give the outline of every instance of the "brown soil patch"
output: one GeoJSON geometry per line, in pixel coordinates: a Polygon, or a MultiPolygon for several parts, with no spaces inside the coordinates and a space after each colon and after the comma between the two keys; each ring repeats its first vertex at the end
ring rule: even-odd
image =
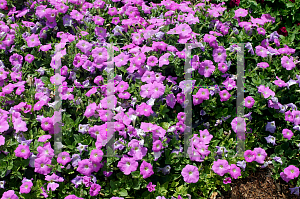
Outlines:
{"type": "Polygon", "coordinates": [[[247,178],[239,179],[232,179],[231,186],[232,190],[227,192],[221,190],[222,196],[218,195],[211,199],[230,199],[228,198],[237,199],[261,199],[259,198],[268,199],[296,199],[300,198],[300,196],[294,195],[296,194],[291,194],[290,188],[294,188],[294,186],[289,183],[287,183],[280,178],[275,181],[271,176],[271,168],[270,170],[271,165],[267,166],[269,167],[263,168],[258,168],[257,171],[250,174],[247,178]]]}

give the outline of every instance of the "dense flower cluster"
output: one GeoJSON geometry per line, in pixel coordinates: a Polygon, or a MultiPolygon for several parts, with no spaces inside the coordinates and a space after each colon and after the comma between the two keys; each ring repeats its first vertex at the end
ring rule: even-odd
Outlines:
{"type": "MultiPolygon", "coordinates": [[[[238,179],[248,164],[258,163],[263,168],[274,162],[286,165],[278,171],[286,183],[299,177],[298,165],[287,164],[287,158],[266,153],[269,148],[283,142],[293,144],[300,138],[291,129],[299,131],[300,113],[294,103],[288,103],[289,98],[280,101],[284,91],[296,92],[291,85],[300,84],[300,74],[295,74],[299,61],[292,55],[297,50],[288,46],[282,38],[290,35],[284,26],[273,32],[269,26],[275,26],[275,18],[268,14],[253,17],[250,9],[237,8],[244,1],[230,0],[228,6],[236,10],[231,14],[227,12],[225,3],[215,4],[205,0],[193,6],[188,2],[163,1],[157,4],[139,0],[114,0],[110,1],[96,0],[49,0],[27,1],[19,11],[7,0],[0,0],[0,8],[3,12],[0,17],[0,48],[1,52],[0,71],[1,100],[0,113],[0,184],[2,199],[28,197],[60,198],[71,199],[108,197],[112,199],[122,199],[139,189],[144,191],[142,198],[153,197],[160,199],[175,196],[179,199],[189,195],[189,184],[203,182],[208,174],[228,187],[232,179],[238,179]],[[238,76],[233,73],[238,66],[234,62],[243,48],[236,44],[229,45],[228,41],[236,41],[246,40],[245,46],[247,58],[254,57],[257,63],[250,63],[248,76],[253,83],[240,106],[245,106],[247,114],[231,117],[236,112],[231,103],[240,98],[238,76]],[[253,140],[246,144],[246,150],[240,159],[235,158],[236,152],[232,148],[236,145],[235,138],[245,140],[248,133],[254,138],[249,126],[253,126],[252,118],[268,108],[274,115],[266,117],[266,124],[256,121],[269,136],[262,138],[264,148],[253,145],[253,140]],[[264,71],[275,75],[270,82],[262,81],[264,71]],[[15,178],[24,179],[18,185],[19,193],[12,189],[15,178]],[[195,86],[201,82],[215,84],[215,86],[195,86]],[[176,157],[184,154],[188,155],[182,163],[176,157]],[[259,80],[250,73],[259,69],[259,80]],[[224,133],[223,128],[231,128],[234,133],[224,133]],[[171,193],[165,192],[167,186],[175,188],[171,193]],[[210,116],[216,125],[210,126],[210,120],[204,123],[210,116]],[[186,107],[193,107],[193,112],[191,117],[186,107]],[[110,152],[115,153],[113,158],[106,157],[110,152]],[[277,127],[279,121],[288,125],[277,127]],[[223,22],[221,16],[232,19],[223,22]],[[251,44],[253,35],[258,40],[251,44]],[[197,123],[189,124],[194,117],[197,123]],[[183,49],[184,44],[194,44],[183,49]],[[189,73],[194,78],[186,80],[189,73]],[[274,161],[267,161],[268,154],[274,161]],[[184,65],[190,66],[187,72],[184,65]],[[282,72],[274,73],[275,69],[282,72]]],[[[201,190],[206,198],[209,194],[205,186],[201,190]]],[[[297,154],[286,147],[292,158],[297,154]]],[[[193,197],[201,197],[194,192],[193,197]]],[[[284,151],[283,147],[275,150],[284,151]]]]}

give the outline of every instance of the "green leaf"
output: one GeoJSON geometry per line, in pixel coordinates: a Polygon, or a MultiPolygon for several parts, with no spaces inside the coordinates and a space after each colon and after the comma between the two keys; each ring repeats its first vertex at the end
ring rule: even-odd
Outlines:
{"type": "Polygon", "coordinates": [[[162,122],[160,125],[164,130],[168,130],[168,129],[170,126],[170,124],[166,122],[162,122]]]}
{"type": "Polygon", "coordinates": [[[135,172],[131,172],[131,174],[133,177],[134,178],[138,178],[140,174],[139,171],[133,171],[135,172]]]}
{"type": "Polygon", "coordinates": [[[126,189],[122,189],[118,192],[120,196],[125,196],[123,197],[128,196],[128,193],[126,189]]]}
{"type": "Polygon", "coordinates": [[[41,79],[43,83],[47,86],[48,84],[52,84],[51,83],[48,77],[44,76],[43,76],[39,79],[41,79]]]}
{"type": "Polygon", "coordinates": [[[285,5],[289,8],[290,7],[294,7],[294,3],[290,2],[285,5]]]}

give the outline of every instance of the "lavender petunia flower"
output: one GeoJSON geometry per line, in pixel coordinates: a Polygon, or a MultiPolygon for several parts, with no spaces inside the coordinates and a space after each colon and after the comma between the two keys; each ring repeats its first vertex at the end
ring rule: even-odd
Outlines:
{"type": "Polygon", "coordinates": [[[215,147],[219,150],[215,153],[217,153],[217,155],[222,155],[222,153],[227,153],[228,152],[225,147],[221,147],[217,146],[215,147]]]}
{"type": "Polygon", "coordinates": [[[206,113],[203,109],[202,111],[201,109],[200,114],[202,116],[206,115],[206,113]]]}
{"type": "Polygon", "coordinates": [[[245,171],[246,165],[246,164],[245,160],[241,161],[238,161],[236,165],[241,168],[244,170],[242,171],[245,171]]]}
{"type": "Polygon", "coordinates": [[[299,189],[300,187],[295,187],[293,188],[288,188],[291,190],[291,194],[295,194],[295,195],[299,196],[299,189]]]}
{"type": "Polygon", "coordinates": [[[273,133],[274,133],[276,129],[275,122],[276,121],[271,121],[273,122],[268,122],[266,126],[266,129],[265,130],[270,132],[273,133]]]}
{"type": "Polygon", "coordinates": [[[275,156],[275,157],[272,158],[277,162],[281,163],[282,166],[283,163],[280,157],[275,156]]]}
{"type": "Polygon", "coordinates": [[[80,155],[78,154],[73,154],[72,157],[72,165],[73,167],[77,167],[78,166],[78,162],[81,161],[80,155]]]}
{"type": "Polygon", "coordinates": [[[268,143],[270,143],[274,145],[272,146],[276,145],[275,141],[276,143],[276,138],[274,136],[268,135],[270,136],[266,137],[265,138],[267,142],[268,143]]]}
{"type": "Polygon", "coordinates": [[[41,67],[37,70],[36,70],[39,74],[39,75],[43,76],[45,72],[45,70],[41,67]]]}
{"type": "Polygon", "coordinates": [[[272,161],[268,161],[264,162],[264,163],[261,167],[261,168],[265,168],[266,167],[270,164],[272,164],[272,161]]]}
{"type": "Polygon", "coordinates": [[[75,188],[79,188],[77,187],[82,184],[83,180],[83,177],[79,176],[76,176],[75,178],[70,181],[75,185],[75,188]]]}
{"type": "Polygon", "coordinates": [[[70,26],[71,28],[73,20],[71,19],[69,15],[65,15],[63,18],[63,24],[66,28],[66,26],[70,26]]]}

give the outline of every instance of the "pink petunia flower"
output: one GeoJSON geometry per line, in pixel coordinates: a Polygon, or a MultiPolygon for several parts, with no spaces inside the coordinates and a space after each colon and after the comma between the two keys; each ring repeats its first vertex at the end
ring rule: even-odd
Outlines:
{"type": "Polygon", "coordinates": [[[153,170],[153,166],[149,163],[147,163],[147,162],[143,160],[143,161],[140,167],[140,174],[143,175],[144,180],[145,179],[149,177],[154,174],[153,170]]]}
{"type": "Polygon", "coordinates": [[[26,124],[26,122],[22,120],[22,118],[20,117],[16,119],[13,124],[14,126],[15,131],[16,129],[16,133],[20,132],[21,131],[26,132],[28,130],[26,124]]]}
{"type": "Polygon", "coordinates": [[[261,94],[265,97],[263,98],[268,98],[269,96],[273,96],[274,98],[275,94],[271,89],[268,89],[270,88],[263,85],[260,85],[258,88],[258,92],[263,93],[261,94]]]}
{"type": "Polygon", "coordinates": [[[215,68],[215,66],[214,66],[212,61],[210,60],[206,60],[202,62],[201,61],[200,66],[198,70],[199,74],[204,75],[204,77],[210,77],[213,72],[214,72],[215,68]]]}
{"type": "Polygon", "coordinates": [[[131,172],[136,171],[138,166],[138,162],[134,160],[134,158],[127,157],[123,156],[120,161],[119,160],[117,167],[118,165],[118,167],[125,175],[129,175],[131,172]]]}
{"type": "Polygon", "coordinates": [[[148,182],[150,183],[145,187],[147,188],[149,192],[151,192],[155,191],[155,189],[156,185],[153,185],[152,182],[148,182]]]}
{"type": "Polygon", "coordinates": [[[247,96],[245,99],[245,107],[250,108],[252,108],[255,102],[255,101],[251,96],[247,96]]]}
{"type": "Polygon", "coordinates": [[[248,13],[248,10],[242,8],[238,8],[240,9],[235,10],[235,17],[234,15],[235,18],[242,17],[246,17],[248,13]]]}
{"type": "Polygon", "coordinates": [[[245,119],[240,117],[236,117],[236,118],[232,120],[231,125],[232,128],[234,132],[238,134],[242,134],[242,133],[246,132],[246,124],[245,119]]]}
{"type": "Polygon", "coordinates": [[[251,162],[255,160],[256,159],[256,155],[257,155],[254,151],[248,150],[247,149],[244,153],[244,157],[246,161],[247,162],[251,162]]]}
{"type": "Polygon", "coordinates": [[[101,190],[101,186],[98,184],[95,183],[91,185],[90,188],[90,193],[89,191],[90,195],[91,196],[97,196],[101,190]]]}
{"type": "Polygon", "coordinates": [[[67,152],[62,152],[58,155],[57,162],[60,163],[65,166],[65,165],[71,161],[70,154],[67,152]]]}
{"type": "Polygon", "coordinates": [[[237,179],[238,179],[239,176],[241,176],[241,169],[237,166],[235,164],[231,164],[230,167],[230,168],[229,172],[232,178],[237,179]]]}
{"type": "Polygon", "coordinates": [[[91,162],[89,161],[91,160],[85,159],[83,160],[78,162],[78,166],[77,171],[82,174],[86,176],[90,176],[92,172],[93,168],[93,166],[91,162]]]}
{"type": "Polygon", "coordinates": [[[183,177],[185,182],[190,183],[197,183],[199,180],[199,171],[197,167],[192,165],[188,165],[190,164],[187,165],[182,169],[181,174],[183,177]]]}
{"type": "Polygon", "coordinates": [[[273,81],[275,82],[273,83],[279,87],[286,87],[287,85],[287,83],[286,83],[277,76],[276,75],[277,80],[273,81]]]}
{"type": "Polygon", "coordinates": [[[286,70],[292,70],[296,66],[293,60],[294,58],[291,56],[289,59],[287,56],[283,56],[281,59],[281,63],[283,68],[286,68],[286,70]]]}
{"type": "Polygon", "coordinates": [[[200,134],[200,138],[199,140],[204,144],[209,144],[211,140],[213,137],[214,136],[210,134],[207,129],[203,130],[199,130],[200,134]]]}
{"type": "Polygon", "coordinates": [[[259,56],[264,58],[268,56],[267,51],[268,53],[267,49],[261,46],[257,46],[255,47],[256,51],[256,54],[259,56]]]}
{"type": "Polygon", "coordinates": [[[231,179],[232,178],[228,177],[224,179],[223,182],[225,184],[231,183],[231,179]]]}
{"type": "Polygon", "coordinates": [[[86,112],[85,110],[84,116],[89,117],[93,116],[95,113],[97,106],[95,102],[91,104],[86,107],[86,112]]]}
{"type": "Polygon", "coordinates": [[[260,148],[254,148],[254,150],[252,150],[256,153],[256,157],[254,161],[259,162],[257,163],[263,164],[265,159],[267,155],[267,154],[264,149],[263,149],[259,147],[260,148]]]}
{"type": "Polygon", "coordinates": [[[283,137],[288,139],[289,141],[293,135],[293,132],[291,130],[287,129],[283,129],[282,131],[283,137]]]}
{"type": "Polygon", "coordinates": [[[18,157],[25,158],[23,159],[28,159],[30,155],[30,150],[28,145],[24,145],[20,144],[16,149],[14,152],[15,152],[15,156],[18,157]]]}
{"type": "Polygon", "coordinates": [[[261,68],[265,68],[269,67],[269,64],[266,62],[261,62],[256,65],[261,68]]]}
{"type": "Polygon", "coordinates": [[[147,117],[148,117],[153,113],[154,113],[151,106],[146,104],[145,102],[142,102],[141,105],[138,105],[136,110],[138,115],[138,116],[145,115],[147,117]]]}
{"type": "Polygon", "coordinates": [[[226,61],[226,57],[227,57],[225,48],[223,46],[219,46],[219,47],[214,49],[213,51],[213,55],[212,55],[215,62],[220,63],[221,63],[226,61]]]}
{"type": "Polygon", "coordinates": [[[83,18],[84,17],[81,13],[74,9],[74,10],[71,11],[70,16],[71,18],[77,20],[77,21],[81,21],[83,18]]]}
{"type": "Polygon", "coordinates": [[[223,160],[219,159],[216,161],[214,161],[212,168],[213,171],[217,174],[221,176],[224,176],[224,174],[228,173],[230,169],[230,165],[229,167],[227,160],[223,160]]]}
{"type": "Polygon", "coordinates": [[[220,100],[221,102],[226,101],[231,97],[231,94],[226,90],[221,91],[219,92],[220,98],[220,100]]]}
{"type": "Polygon", "coordinates": [[[159,140],[157,140],[153,142],[152,150],[155,152],[159,152],[162,148],[162,142],[159,140]]]}
{"type": "Polygon", "coordinates": [[[3,120],[1,117],[0,122],[0,132],[2,133],[8,130],[9,129],[9,125],[7,121],[8,120],[3,118],[3,120]]]}
{"type": "Polygon", "coordinates": [[[29,54],[28,53],[25,57],[25,61],[29,62],[27,63],[33,63],[31,62],[35,59],[33,55],[29,54]]]}
{"type": "Polygon", "coordinates": [[[59,186],[59,184],[55,182],[63,182],[64,180],[64,178],[60,177],[53,173],[51,176],[47,175],[46,177],[45,175],[45,180],[49,182],[47,186],[47,190],[48,192],[51,188],[52,191],[55,191],[59,186]]]}
{"type": "Polygon", "coordinates": [[[169,65],[169,60],[168,59],[171,54],[169,53],[165,53],[164,55],[159,58],[159,67],[162,67],[164,65],[169,65]]]}
{"type": "Polygon", "coordinates": [[[92,150],[90,155],[90,159],[92,163],[100,163],[103,157],[103,151],[99,149],[95,149],[93,150],[92,150]]]}
{"type": "Polygon", "coordinates": [[[56,73],[55,75],[50,77],[50,82],[53,84],[57,85],[61,85],[64,80],[65,82],[66,77],[61,76],[60,74],[56,73]]]}
{"type": "Polygon", "coordinates": [[[165,86],[161,83],[159,83],[155,81],[155,83],[154,81],[151,87],[150,93],[152,93],[151,96],[151,98],[156,99],[160,97],[164,94],[165,90],[165,86]]]}
{"type": "Polygon", "coordinates": [[[32,34],[32,35],[28,37],[25,39],[27,43],[28,47],[33,47],[41,45],[40,41],[37,34],[32,34]]]}
{"type": "Polygon", "coordinates": [[[297,178],[299,175],[299,168],[298,168],[293,165],[290,165],[284,169],[284,175],[285,173],[287,177],[291,179],[297,178]]]}
{"type": "Polygon", "coordinates": [[[47,166],[47,165],[51,165],[51,160],[50,158],[45,156],[41,156],[40,158],[36,158],[34,164],[35,169],[34,172],[44,175],[46,175],[50,173],[52,169],[52,168],[47,166]]]}
{"type": "Polygon", "coordinates": [[[19,199],[19,197],[15,194],[14,190],[10,190],[5,192],[4,192],[1,199],[19,199]]]}

